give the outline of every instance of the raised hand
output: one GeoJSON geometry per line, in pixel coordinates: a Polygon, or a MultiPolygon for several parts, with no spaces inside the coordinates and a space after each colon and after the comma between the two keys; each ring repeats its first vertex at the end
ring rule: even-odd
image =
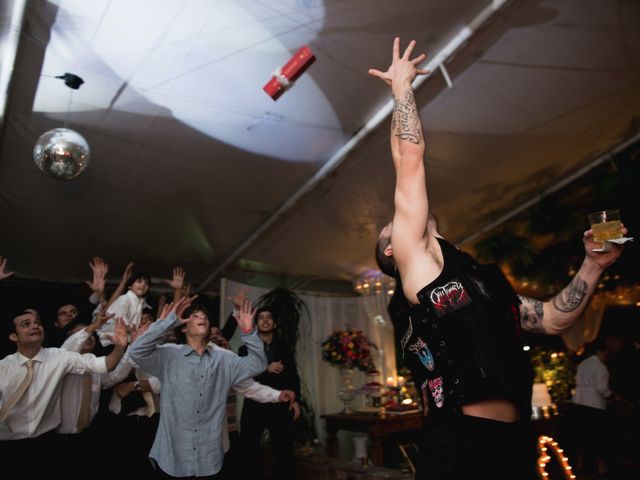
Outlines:
{"type": "MultiPolygon", "coordinates": [[[[193,302],[198,296],[199,295],[195,295],[191,297],[184,297],[180,299],[177,303],[176,310],[176,314],[178,318],[182,320],[183,314],[186,309],[190,307],[193,302]]],[[[187,320],[189,319],[185,319],[185,321],[187,320]]]]}
{"type": "Polygon", "coordinates": [[[253,308],[251,302],[246,298],[241,305],[239,315],[236,319],[239,326],[242,332],[247,333],[253,329],[253,318],[257,309],[253,308]]]}
{"type": "Polygon", "coordinates": [[[411,83],[417,75],[425,75],[430,73],[430,70],[419,69],[416,67],[428,57],[424,53],[412,59],[410,59],[416,44],[415,40],[412,40],[407,47],[401,58],[400,53],[400,40],[397,36],[394,40],[392,54],[392,63],[385,72],[375,69],[369,69],[368,73],[372,76],[380,79],[390,86],[396,82],[400,83],[405,82],[411,83]]]}
{"type": "Polygon", "coordinates": [[[92,261],[89,264],[91,269],[93,273],[93,277],[91,282],[87,281],[85,282],[93,292],[98,293],[104,292],[106,275],[108,271],[108,264],[106,264],[102,258],[98,257],[94,257],[92,261]]]}
{"type": "Polygon", "coordinates": [[[96,314],[95,320],[84,330],[90,334],[96,331],[109,320],[115,316],[115,313],[109,313],[106,311],[107,307],[107,302],[102,301],[98,310],[96,314]]]}
{"type": "MultiPolygon", "coordinates": [[[[586,257],[593,261],[602,271],[614,263],[622,253],[624,246],[611,242],[606,242],[607,251],[592,251],[595,249],[599,249],[603,247],[603,242],[595,242],[593,239],[593,230],[591,229],[584,232],[583,239],[585,249],[586,257]]],[[[627,236],[628,230],[623,225],[623,236],[627,236]]]]}
{"type": "Polygon", "coordinates": [[[248,297],[249,287],[239,287],[237,286],[233,295],[227,297],[227,300],[231,301],[235,309],[239,310],[244,302],[248,297]]]}
{"type": "Polygon", "coordinates": [[[187,322],[189,319],[187,318],[185,319],[181,317],[184,312],[192,303],[199,295],[195,295],[191,297],[183,297],[176,301],[165,305],[164,306],[158,316],[158,319],[165,319],[169,315],[174,312],[175,312],[178,318],[182,324],[187,322]]]}
{"type": "Polygon", "coordinates": [[[121,282],[122,282],[126,284],[129,280],[133,274],[134,262],[129,261],[123,272],[121,282]]]}
{"type": "Polygon", "coordinates": [[[13,275],[13,272],[10,272],[6,271],[6,266],[7,258],[2,258],[4,257],[0,256],[0,281],[9,277],[13,275]]]}
{"type": "Polygon", "coordinates": [[[126,326],[122,318],[118,317],[115,320],[115,326],[113,334],[106,336],[113,344],[117,346],[126,347],[128,343],[128,334],[126,326]]]}
{"type": "Polygon", "coordinates": [[[169,285],[175,290],[181,290],[184,284],[185,271],[179,267],[175,267],[173,270],[173,275],[171,280],[163,280],[163,282],[169,285]]]}

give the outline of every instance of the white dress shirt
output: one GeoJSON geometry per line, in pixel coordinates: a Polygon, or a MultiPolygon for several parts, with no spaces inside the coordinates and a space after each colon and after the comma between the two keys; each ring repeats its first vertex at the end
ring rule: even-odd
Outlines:
{"type": "Polygon", "coordinates": [[[574,403],[602,410],[606,409],[606,398],[612,394],[609,388],[609,373],[607,368],[598,357],[597,355],[592,355],[580,363],[577,370],[576,379],[576,394],[574,399],[574,403]]]}
{"type": "Polygon", "coordinates": [[[106,337],[113,334],[115,327],[115,318],[121,318],[127,326],[132,326],[139,327],[141,320],[142,310],[149,307],[145,299],[138,296],[130,290],[116,299],[112,305],[108,308],[107,313],[113,313],[114,317],[110,319],[99,328],[97,332],[100,342],[104,347],[113,343],[106,337]]]}
{"type": "MultiPolygon", "coordinates": [[[[272,388],[259,383],[252,379],[248,379],[237,383],[232,386],[232,390],[236,393],[261,403],[275,403],[279,402],[279,398],[281,391],[272,388]]],[[[229,451],[230,445],[227,420],[225,415],[224,429],[222,437],[223,449],[225,453],[229,451]]],[[[215,350],[220,351],[233,355],[237,355],[233,352],[223,348],[213,343],[209,343],[215,350]]]]}
{"type": "MultiPolygon", "coordinates": [[[[78,433],[77,425],[82,401],[83,389],[83,375],[69,373],[63,379],[60,398],[61,414],[61,423],[57,430],[58,433],[69,434],[78,433]]],[[[113,371],[102,374],[92,374],[90,416],[92,421],[98,411],[100,400],[100,393],[102,388],[106,388],[125,379],[128,375],[130,367],[127,361],[128,357],[126,353],[113,371]]],[[[68,351],[79,352],[82,345],[90,336],[85,330],[81,329],[69,337],[60,348],[68,351]]]]}
{"type": "MultiPolygon", "coordinates": [[[[61,422],[60,394],[63,377],[69,373],[83,374],[88,373],[106,373],[107,369],[105,357],[96,357],[91,354],[81,354],[56,348],[42,348],[34,358],[34,371],[32,380],[28,388],[12,409],[5,421],[0,426],[0,440],[15,440],[27,438],[34,438],[58,427],[61,422]]],[[[0,360],[0,400],[6,401],[22,382],[26,372],[24,365],[29,359],[17,352],[0,360]]]]}

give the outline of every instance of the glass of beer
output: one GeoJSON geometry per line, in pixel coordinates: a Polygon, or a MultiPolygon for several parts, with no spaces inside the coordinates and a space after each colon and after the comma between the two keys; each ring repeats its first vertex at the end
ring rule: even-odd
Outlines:
{"type": "Polygon", "coordinates": [[[592,230],[593,230],[593,240],[596,242],[603,242],[607,240],[619,238],[623,236],[622,226],[621,222],[620,211],[616,209],[593,212],[588,215],[589,222],[592,230]]]}

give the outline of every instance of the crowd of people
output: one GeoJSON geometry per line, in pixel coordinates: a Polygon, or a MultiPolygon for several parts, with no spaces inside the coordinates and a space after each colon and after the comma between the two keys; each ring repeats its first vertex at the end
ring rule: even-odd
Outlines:
{"type": "MultiPolygon", "coordinates": [[[[31,474],[62,474],[68,479],[83,476],[96,468],[96,454],[105,461],[98,462],[101,474],[116,475],[124,469],[137,478],[239,478],[248,474],[261,478],[255,463],[242,462],[241,451],[256,453],[263,427],[270,428],[278,478],[296,478],[293,457],[293,422],[299,417],[299,380],[291,349],[278,338],[274,313],[263,307],[257,313],[242,289],[229,298],[235,307],[224,328],[225,338],[219,328],[211,326],[206,308],[196,303],[196,296],[190,296],[184,282],[185,272],[177,267],[168,283],[175,293],[170,304],[162,301],[155,313],[145,301],[150,287],[150,276],[128,265],[109,300],[104,296],[108,265],[99,257],[91,261],[92,280],[87,282],[91,292],[86,305],[61,304],[55,317],[45,328],[38,312],[30,307],[18,312],[4,328],[16,351],[0,360],[0,452],[21,465],[28,465],[31,474]],[[239,393],[246,398],[241,420],[247,434],[239,438],[234,400],[239,393]],[[230,350],[228,340],[239,326],[244,347],[239,355],[230,350]],[[263,422],[264,414],[276,422],[263,422]]],[[[0,281],[10,276],[6,258],[0,258],[0,281]]]]}

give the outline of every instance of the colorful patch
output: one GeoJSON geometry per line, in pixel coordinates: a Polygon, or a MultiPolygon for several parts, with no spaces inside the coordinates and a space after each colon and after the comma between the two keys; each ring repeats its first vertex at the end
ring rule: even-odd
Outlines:
{"type": "Polygon", "coordinates": [[[420,360],[424,367],[430,371],[434,371],[434,359],[426,343],[422,338],[418,337],[416,342],[409,346],[409,350],[414,353],[417,354],[420,360]]]}
{"type": "Polygon", "coordinates": [[[428,379],[428,385],[432,396],[437,407],[440,408],[443,406],[444,402],[443,377],[441,376],[434,379],[428,379]]]}
{"type": "Polygon", "coordinates": [[[471,303],[471,299],[469,295],[461,282],[454,280],[442,286],[432,289],[429,293],[429,297],[432,304],[434,305],[437,316],[440,317],[453,312],[471,303]]]}
{"type": "Polygon", "coordinates": [[[401,344],[402,358],[404,358],[404,352],[406,345],[408,342],[412,334],[413,330],[412,321],[411,316],[409,316],[409,325],[406,331],[401,340],[401,344]]]}
{"type": "Polygon", "coordinates": [[[424,417],[428,415],[429,408],[428,389],[428,380],[421,385],[422,400],[423,406],[423,411],[424,417]]]}

